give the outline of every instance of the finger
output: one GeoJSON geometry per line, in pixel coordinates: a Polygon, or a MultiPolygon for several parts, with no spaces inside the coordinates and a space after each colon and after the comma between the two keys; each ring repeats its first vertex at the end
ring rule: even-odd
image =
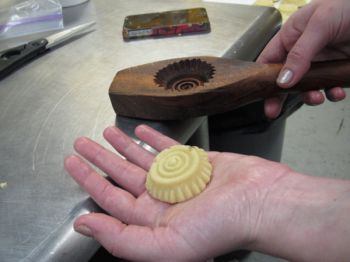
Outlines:
{"type": "MultiPolygon", "coordinates": [[[[146,125],[139,125],[135,130],[136,135],[142,140],[146,142],[146,143],[154,148],[159,152],[174,145],[180,144],[177,141],[170,138],[164,135],[152,128],[146,125]]],[[[209,151],[211,152],[207,152],[210,160],[211,159],[212,160],[220,154],[219,152],[209,151]]]]}
{"type": "Polygon", "coordinates": [[[148,227],[133,225],[125,225],[118,220],[104,214],[99,214],[95,213],[81,216],[74,222],[74,229],[79,232],[87,236],[91,236],[100,243],[114,256],[134,261],[167,261],[171,257],[179,257],[179,254],[174,254],[169,250],[176,250],[175,245],[168,245],[168,239],[171,239],[174,243],[178,242],[175,234],[171,234],[171,231],[164,228],[158,228],[152,229],[148,227]]]}
{"type": "Polygon", "coordinates": [[[136,136],[140,138],[143,141],[155,149],[160,152],[161,151],[174,145],[180,144],[178,142],[164,135],[152,128],[148,126],[144,125],[138,125],[140,126],[136,127],[135,132],[136,136]]]}
{"type": "Polygon", "coordinates": [[[300,37],[304,31],[308,24],[310,19],[315,11],[316,7],[317,6],[312,3],[305,6],[299,9],[297,12],[293,13],[283,26],[280,31],[281,37],[280,37],[284,47],[287,51],[288,52],[291,50],[300,37]]]}
{"type": "Polygon", "coordinates": [[[327,99],[333,102],[337,102],[342,100],[346,98],[346,93],[344,89],[340,87],[336,87],[329,89],[325,90],[325,92],[327,99]]]}
{"type": "Polygon", "coordinates": [[[324,17],[320,16],[318,12],[315,12],[311,18],[303,33],[293,47],[289,52],[284,66],[281,71],[278,77],[277,82],[281,87],[288,88],[296,84],[309,69],[312,60],[319,51],[324,48],[327,43],[327,35],[325,31],[320,31],[323,25],[324,17]]]}
{"type": "Polygon", "coordinates": [[[140,146],[136,144],[133,140],[118,128],[114,127],[110,127],[105,129],[104,134],[105,139],[121,154],[127,158],[131,162],[138,166],[142,167],[145,171],[149,170],[151,164],[154,158],[154,155],[140,146]]]}
{"type": "Polygon", "coordinates": [[[282,27],[280,31],[273,37],[264,49],[258,58],[256,62],[263,63],[277,63],[284,62],[287,56],[288,52],[294,45],[301,35],[307,23],[309,18],[314,10],[315,9],[313,5],[306,5],[293,14],[282,27]]]}
{"type": "Polygon", "coordinates": [[[319,91],[308,91],[310,92],[302,93],[301,95],[303,102],[308,105],[313,106],[322,104],[325,100],[324,95],[319,91]]]}
{"type": "Polygon", "coordinates": [[[274,119],[278,117],[280,115],[283,105],[285,99],[285,95],[284,97],[277,97],[269,98],[265,100],[264,109],[266,117],[270,119],[274,119]]]}
{"type": "Polygon", "coordinates": [[[98,174],[87,164],[78,157],[76,156],[70,156],[65,159],[64,164],[65,168],[74,180],[90,195],[99,206],[114,216],[125,222],[129,222],[131,217],[132,217],[133,207],[135,204],[136,199],[129,193],[121,189],[114,186],[102,176],[98,174]]]}
{"type": "Polygon", "coordinates": [[[87,138],[80,138],[75,141],[74,147],[77,152],[85,158],[103,171],[109,176],[119,185],[136,196],[138,196],[143,193],[145,189],[144,184],[146,177],[145,171],[141,168],[132,164],[113,153],[107,150],[100,145],[91,140],[87,138]]]}
{"type": "Polygon", "coordinates": [[[285,49],[283,44],[281,40],[281,34],[279,31],[270,41],[259,56],[257,60],[258,63],[277,63],[282,62],[284,61],[286,56],[287,56],[287,50],[285,49]]]}

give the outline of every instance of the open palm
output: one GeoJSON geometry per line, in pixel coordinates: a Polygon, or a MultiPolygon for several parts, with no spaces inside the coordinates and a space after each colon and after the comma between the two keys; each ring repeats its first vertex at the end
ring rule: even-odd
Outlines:
{"type": "MultiPolygon", "coordinates": [[[[67,157],[65,161],[65,167],[70,174],[109,215],[95,213],[82,216],[75,221],[75,229],[80,232],[93,237],[101,243],[106,249],[114,255],[132,260],[155,261],[200,261],[237,248],[247,247],[255,240],[262,205],[266,196],[278,179],[290,170],[285,166],[258,158],[229,153],[209,152],[209,158],[213,167],[212,178],[206,189],[199,195],[194,198],[184,202],[171,205],[152,198],[145,190],[145,178],[155,156],[137,144],[120,130],[114,127],[105,129],[104,137],[125,159],[111,152],[87,138],[79,138],[75,144],[76,151],[87,160],[106,173],[118,186],[110,182],[98,173],[78,156],[67,157]]],[[[158,151],[162,150],[178,143],[146,126],[139,126],[135,131],[136,135],[143,141],[158,151]]]]}

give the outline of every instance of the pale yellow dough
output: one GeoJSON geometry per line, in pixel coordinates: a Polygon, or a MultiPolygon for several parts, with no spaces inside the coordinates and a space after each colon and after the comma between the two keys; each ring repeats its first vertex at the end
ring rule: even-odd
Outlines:
{"type": "Polygon", "coordinates": [[[181,145],[175,145],[163,151],[157,155],[151,167],[146,180],[146,188],[149,194],[153,197],[164,202],[173,203],[182,202],[194,197],[204,190],[210,179],[212,168],[207,155],[205,151],[197,147],[181,145]]]}

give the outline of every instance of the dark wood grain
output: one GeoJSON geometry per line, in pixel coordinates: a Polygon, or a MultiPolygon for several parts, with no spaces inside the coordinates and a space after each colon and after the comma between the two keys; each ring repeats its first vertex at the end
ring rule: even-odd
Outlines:
{"type": "Polygon", "coordinates": [[[289,89],[283,89],[276,85],[276,79],[283,65],[279,64],[264,64],[212,57],[191,57],[166,60],[125,69],[117,73],[109,89],[110,98],[115,112],[119,115],[137,118],[160,120],[169,120],[222,113],[265,98],[276,96],[282,93],[291,93],[330,88],[337,86],[345,87],[350,85],[350,60],[313,63],[309,71],[297,85],[289,89]],[[174,87],[161,81],[172,76],[176,79],[168,82],[181,82],[178,86],[174,83],[174,87]],[[191,87],[191,83],[203,81],[200,85],[191,87]],[[197,74],[204,70],[203,76],[197,74]],[[197,60],[201,61],[199,66],[197,60]],[[212,68],[212,75],[209,73],[212,68]]]}

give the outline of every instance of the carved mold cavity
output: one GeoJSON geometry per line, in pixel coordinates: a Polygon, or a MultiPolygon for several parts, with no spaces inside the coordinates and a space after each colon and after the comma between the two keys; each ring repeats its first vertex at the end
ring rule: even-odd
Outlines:
{"type": "Polygon", "coordinates": [[[200,86],[204,86],[204,83],[208,82],[213,76],[215,70],[213,66],[206,62],[199,59],[186,59],[168,65],[157,72],[154,79],[155,83],[164,88],[173,90],[178,91],[186,90],[192,88],[200,86]]]}

